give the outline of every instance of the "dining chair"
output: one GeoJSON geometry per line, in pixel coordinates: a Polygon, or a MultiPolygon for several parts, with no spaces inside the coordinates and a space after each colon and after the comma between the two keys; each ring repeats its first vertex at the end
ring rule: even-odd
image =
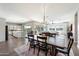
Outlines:
{"type": "Polygon", "coordinates": [[[45,37],[37,36],[38,46],[38,51],[37,55],[39,55],[40,51],[41,50],[45,52],[45,54],[46,56],[48,52],[47,43],[47,37],[45,37]]]}
{"type": "Polygon", "coordinates": [[[74,40],[75,39],[71,38],[69,40],[68,46],[64,48],[56,48],[55,51],[55,57],[59,51],[60,52],[67,55],[68,56],[69,56],[70,50],[73,44],[74,40]]]}
{"type": "Polygon", "coordinates": [[[30,48],[34,48],[34,54],[35,52],[35,48],[37,44],[37,42],[34,38],[34,35],[28,35],[28,39],[30,43],[29,48],[29,52],[30,50],[30,48]]]}
{"type": "Polygon", "coordinates": [[[31,41],[29,40],[34,39],[34,35],[32,34],[28,34],[28,41],[31,41]]]}
{"type": "Polygon", "coordinates": [[[68,35],[68,40],[72,35],[73,37],[73,35],[72,31],[70,31],[66,34],[68,35]]]}

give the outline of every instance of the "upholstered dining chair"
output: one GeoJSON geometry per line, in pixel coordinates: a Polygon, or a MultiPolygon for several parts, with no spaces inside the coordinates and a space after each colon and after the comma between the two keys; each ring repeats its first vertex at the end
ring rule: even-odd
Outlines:
{"type": "Polygon", "coordinates": [[[55,51],[55,57],[59,51],[60,52],[66,54],[68,56],[69,56],[71,47],[72,47],[74,40],[73,38],[70,38],[69,41],[67,48],[66,47],[64,48],[56,48],[55,51]]]}
{"type": "Polygon", "coordinates": [[[43,37],[37,36],[38,46],[38,51],[37,55],[39,55],[40,51],[41,50],[45,52],[45,54],[46,56],[48,52],[47,41],[47,37],[43,37]]]}

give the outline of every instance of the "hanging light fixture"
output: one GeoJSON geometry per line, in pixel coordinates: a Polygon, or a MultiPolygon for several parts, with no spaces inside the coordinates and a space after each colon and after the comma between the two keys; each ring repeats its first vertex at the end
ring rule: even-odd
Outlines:
{"type": "Polygon", "coordinates": [[[47,19],[46,12],[46,4],[43,4],[43,24],[42,22],[43,26],[43,28],[44,28],[46,32],[47,30],[47,24],[46,17],[47,19]]]}
{"type": "Polygon", "coordinates": [[[44,13],[43,18],[43,22],[47,21],[45,19],[46,17],[45,12],[46,14],[45,4],[43,5],[44,11],[43,15],[44,13]]]}
{"type": "MultiPolygon", "coordinates": [[[[44,2],[43,7],[43,24],[47,25],[47,20],[45,19],[49,18],[50,20],[49,16],[46,16],[46,4],[44,2]]],[[[53,25],[53,21],[52,19],[52,23],[53,25]]]]}
{"type": "Polygon", "coordinates": [[[46,24],[47,22],[46,21],[46,4],[43,4],[43,24],[47,25],[46,24]]]}

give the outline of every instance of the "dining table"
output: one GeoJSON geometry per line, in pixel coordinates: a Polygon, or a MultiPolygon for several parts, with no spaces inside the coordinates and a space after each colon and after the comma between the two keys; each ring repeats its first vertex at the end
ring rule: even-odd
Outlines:
{"type": "MultiPolygon", "coordinates": [[[[49,54],[54,55],[55,55],[55,48],[62,48],[67,47],[68,43],[68,41],[67,36],[63,35],[56,35],[56,37],[51,37],[47,36],[47,45],[50,45],[52,50],[51,49],[51,53],[49,54]]],[[[34,35],[34,40],[37,40],[37,36],[44,37],[46,36],[40,35],[34,35]]],[[[40,39],[40,41],[41,41],[41,40],[40,39]]]]}

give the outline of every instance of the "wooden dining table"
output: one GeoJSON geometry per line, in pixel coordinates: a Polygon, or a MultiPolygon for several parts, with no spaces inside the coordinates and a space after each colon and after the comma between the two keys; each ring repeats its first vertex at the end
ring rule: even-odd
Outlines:
{"type": "MultiPolygon", "coordinates": [[[[59,35],[55,37],[51,37],[47,36],[47,44],[51,46],[52,48],[51,55],[55,55],[55,48],[62,48],[67,47],[68,43],[68,40],[66,36],[62,35],[59,35]]],[[[46,36],[40,35],[34,35],[34,39],[37,40],[37,36],[44,37],[46,36]]]]}

